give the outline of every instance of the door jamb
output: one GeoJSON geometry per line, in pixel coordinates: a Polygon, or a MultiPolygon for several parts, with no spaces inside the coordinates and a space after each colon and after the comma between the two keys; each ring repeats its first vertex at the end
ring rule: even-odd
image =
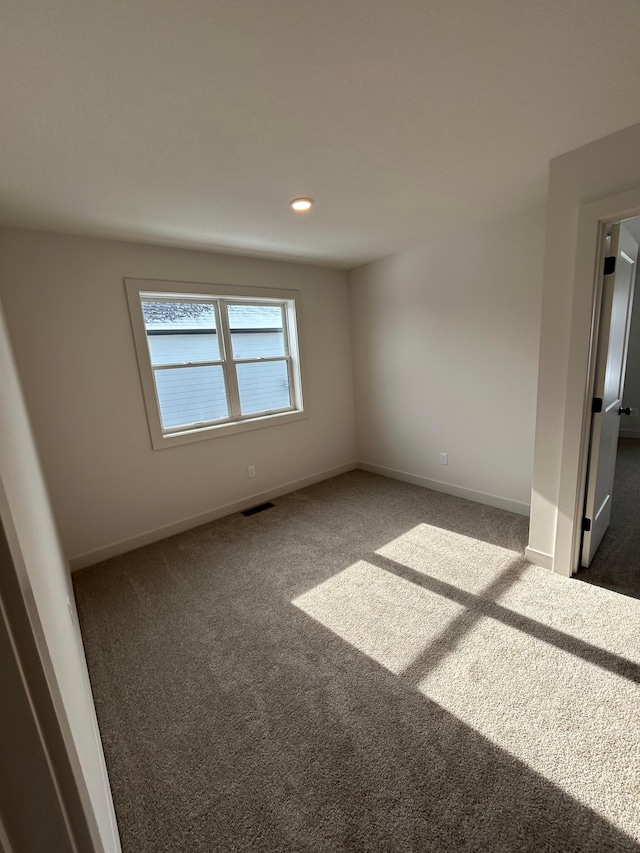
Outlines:
{"type": "Polygon", "coordinates": [[[555,547],[554,570],[569,577],[579,569],[581,526],[591,424],[591,406],[595,377],[595,364],[603,284],[602,267],[604,256],[606,229],[611,223],[640,215],[640,188],[584,204],[579,209],[573,304],[565,402],[565,411],[555,547]]]}

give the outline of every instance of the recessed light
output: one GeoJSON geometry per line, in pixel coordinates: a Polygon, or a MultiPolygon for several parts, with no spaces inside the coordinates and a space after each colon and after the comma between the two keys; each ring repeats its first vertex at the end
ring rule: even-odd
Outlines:
{"type": "Polygon", "coordinates": [[[304,212],[309,211],[313,204],[313,200],[309,198],[297,198],[290,201],[290,206],[297,212],[304,212]]]}

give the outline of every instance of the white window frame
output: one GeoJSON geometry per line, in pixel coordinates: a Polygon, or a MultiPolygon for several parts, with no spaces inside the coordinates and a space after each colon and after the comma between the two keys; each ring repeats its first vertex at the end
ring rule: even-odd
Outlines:
{"type": "Polygon", "coordinates": [[[155,450],[300,420],[308,417],[303,405],[301,370],[300,340],[301,308],[299,291],[294,290],[138,279],[124,279],[142,388],[152,446],[155,450]],[[219,353],[219,359],[194,363],[183,362],[172,364],[152,365],[142,306],[143,301],[151,299],[162,301],[182,301],[205,302],[214,305],[219,353]],[[210,366],[222,366],[229,417],[213,421],[200,422],[163,429],[155,379],[156,370],[210,366]],[[278,305],[282,308],[285,352],[284,356],[234,358],[226,306],[241,303],[249,305],[278,305]],[[240,364],[265,362],[263,361],[286,361],[288,373],[291,405],[285,408],[245,415],[241,413],[236,367],[240,364]]]}

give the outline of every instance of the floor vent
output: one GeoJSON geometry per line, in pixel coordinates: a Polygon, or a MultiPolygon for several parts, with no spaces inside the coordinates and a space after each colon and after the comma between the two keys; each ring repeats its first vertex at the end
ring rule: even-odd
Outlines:
{"type": "Polygon", "coordinates": [[[266,502],[261,504],[243,511],[242,510],[242,515],[246,516],[250,516],[276,506],[271,502],[266,502]]]}

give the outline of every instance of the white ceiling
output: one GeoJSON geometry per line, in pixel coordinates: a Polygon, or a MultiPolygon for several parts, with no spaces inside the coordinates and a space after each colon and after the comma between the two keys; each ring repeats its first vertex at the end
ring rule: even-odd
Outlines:
{"type": "Polygon", "coordinates": [[[544,203],[548,159],[640,120],[640,3],[636,0],[260,0],[9,0],[2,5],[0,33],[0,223],[22,226],[295,258],[347,267],[443,236],[461,223],[503,215],[544,203]],[[297,195],[312,195],[317,205],[306,217],[291,213],[287,202],[297,195]]]}

